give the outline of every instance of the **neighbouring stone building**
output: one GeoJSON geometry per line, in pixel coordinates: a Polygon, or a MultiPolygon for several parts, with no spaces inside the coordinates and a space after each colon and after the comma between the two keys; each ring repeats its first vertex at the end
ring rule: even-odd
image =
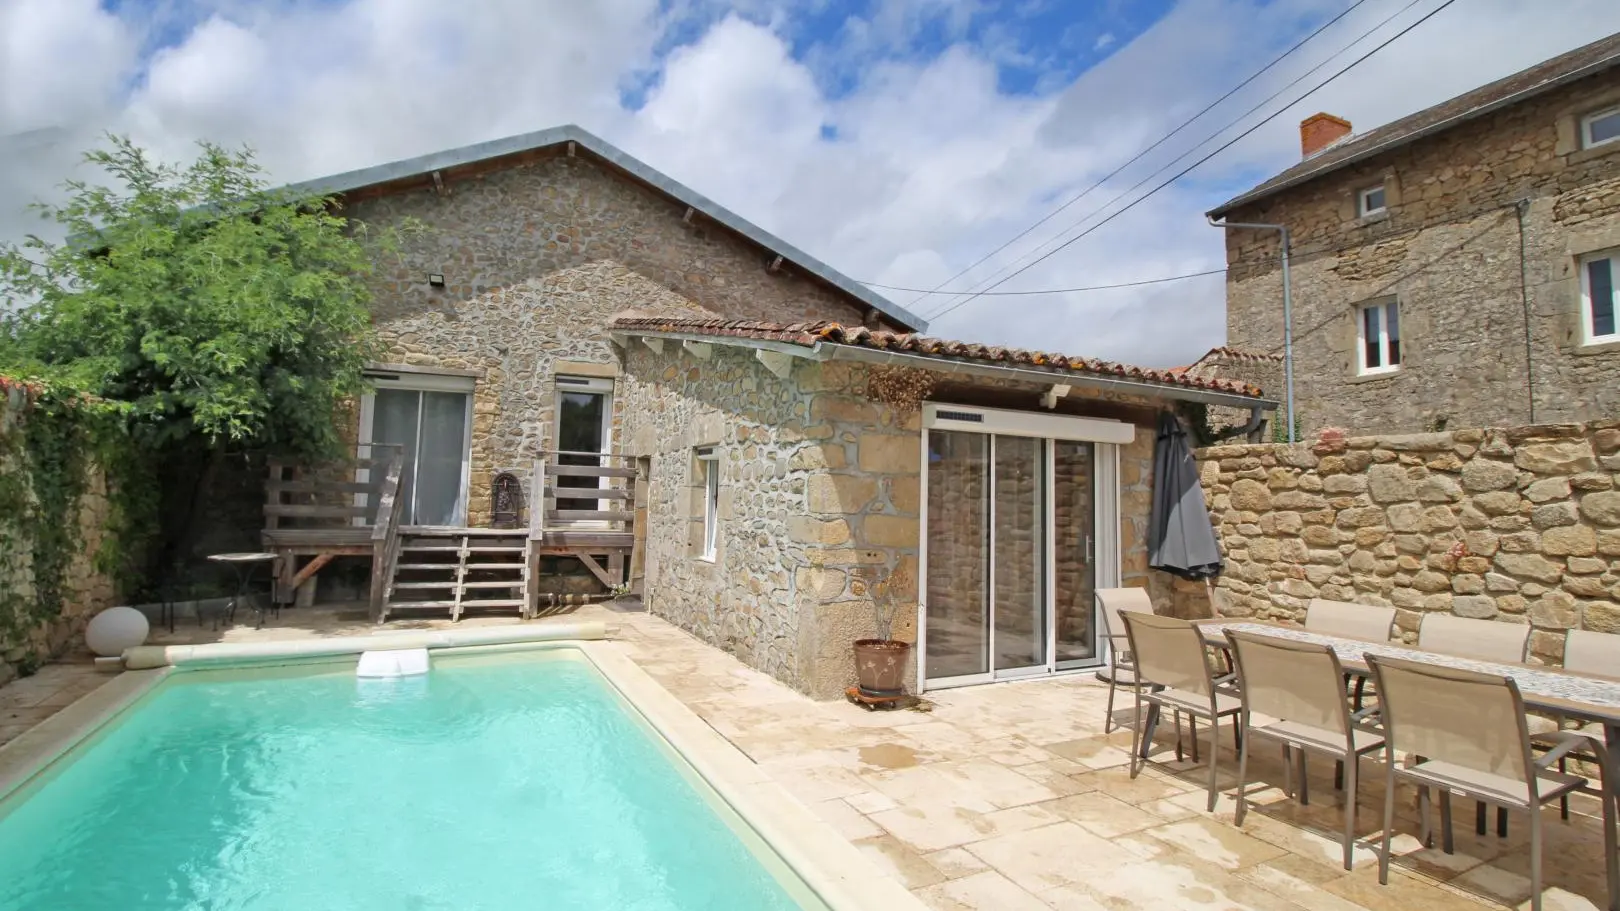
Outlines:
{"type": "Polygon", "coordinates": [[[1536,660],[1555,664],[1562,659],[1564,631],[1575,628],[1620,634],[1620,424],[1608,422],[1318,440],[1315,444],[1216,446],[1201,451],[1202,479],[1229,564],[1212,593],[1216,613],[1300,622],[1312,597],[1396,607],[1397,630],[1413,643],[1423,614],[1434,612],[1531,625],[1530,651],[1536,660]]]}
{"type": "MultiPolygon", "coordinates": [[[[1354,135],[1348,122],[1320,113],[1301,124],[1303,161],[1210,212],[1227,223],[1227,344],[1269,356],[1283,354],[1284,330],[1278,231],[1239,226],[1239,222],[1286,226],[1290,237],[1296,409],[1306,437],[1327,426],[1368,434],[1592,420],[1620,415],[1620,333],[1615,314],[1620,275],[1620,35],[1614,35],[1368,132],[1354,135]]],[[[1238,364],[1220,375],[1254,379],[1238,364]]],[[[1284,386],[1267,382],[1264,387],[1281,399],[1284,386]]]]}
{"type": "Polygon", "coordinates": [[[1186,400],[1262,410],[1271,407],[1250,388],[1226,381],[824,323],[785,325],[762,322],[626,316],[611,325],[623,348],[624,448],[647,469],[645,597],[651,610],[805,692],[830,699],[854,680],[850,644],[877,631],[875,609],[893,610],[895,637],[918,643],[928,686],[1095,666],[1103,657],[1096,633],[1094,589],[1114,585],[1147,586],[1164,609],[1189,612],[1204,590],[1149,570],[1147,548],[1158,413],[1186,400]]]}

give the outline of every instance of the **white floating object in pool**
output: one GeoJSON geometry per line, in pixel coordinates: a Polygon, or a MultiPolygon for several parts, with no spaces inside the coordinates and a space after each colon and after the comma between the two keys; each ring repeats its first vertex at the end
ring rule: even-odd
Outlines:
{"type": "Polygon", "coordinates": [[[145,615],[138,609],[127,606],[110,607],[96,615],[88,624],[85,631],[85,643],[95,654],[105,657],[119,656],[127,649],[142,645],[149,632],[149,624],[145,615]]]}
{"type": "Polygon", "coordinates": [[[366,651],[361,654],[356,673],[357,677],[374,678],[387,678],[428,674],[430,667],[428,651],[424,648],[412,649],[382,650],[366,651]]]}

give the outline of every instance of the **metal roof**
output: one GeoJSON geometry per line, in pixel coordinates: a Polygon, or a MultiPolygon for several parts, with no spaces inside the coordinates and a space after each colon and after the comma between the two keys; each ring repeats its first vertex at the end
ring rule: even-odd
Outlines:
{"type": "Polygon", "coordinates": [[[816,258],[759,227],[703,195],[651,167],[599,137],[575,125],[571,124],[479,143],[302,182],[289,187],[291,191],[323,195],[340,194],[513,155],[571,143],[635,177],[642,182],[772,252],[909,329],[926,329],[926,320],[873,291],[816,258]]]}

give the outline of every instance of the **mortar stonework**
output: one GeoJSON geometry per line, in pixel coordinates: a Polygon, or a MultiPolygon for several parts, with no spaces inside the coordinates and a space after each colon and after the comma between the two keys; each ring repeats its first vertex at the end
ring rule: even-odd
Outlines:
{"type": "MultiPolygon", "coordinates": [[[[851,642],[877,634],[873,588],[898,570],[908,583],[895,593],[893,636],[915,643],[921,533],[921,411],[872,398],[870,369],[866,365],[794,359],[787,380],[768,371],[749,350],[715,343],[704,360],[666,340],[660,353],[634,339],[624,353],[622,444],[627,455],[648,459],[645,599],[651,611],[815,698],[836,698],[855,681],[851,642]],[[718,544],[713,562],[702,559],[702,479],[695,450],[716,446],[720,469],[718,544]]],[[[1078,390],[1060,408],[1068,413],[1131,417],[1138,425],[1134,443],[1121,447],[1121,541],[1125,585],[1148,585],[1160,602],[1184,613],[1186,596],[1147,568],[1146,531],[1151,500],[1154,411],[1148,401],[1078,390]]],[[[931,400],[1035,410],[1043,386],[979,380],[972,388],[952,387],[945,373],[933,374],[931,400]]],[[[935,572],[972,567],[967,554],[948,560],[935,555],[935,572]]],[[[907,687],[916,687],[914,660],[908,668],[907,687]]]]}
{"type": "MultiPolygon", "coordinates": [[[[772,256],[698,215],[687,225],[683,206],[583,159],[559,155],[446,183],[446,194],[420,190],[348,200],[345,215],[376,228],[398,227],[413,219],[425,230],[406,239],[398,257],[381,257],[372,283],[374,319],[389,363],[475,372],[468,522],[477,526],[489,522],[491,480],[498,471],[511,471],[528,484],[533,458],[552,446],[557,361],[580,362],[612,368],[618,364],[604,326],[620,311],[781,321],[830,319],[859,324],[862,313],[847,296],[790,269],[768,271],[772,256]],[[443,289],[428,285],[430,272],[444,275],[443,289]]],[[[624,403],[615,396],[614,428],[617,435],[624,403]]]]}
{"type": "MultiPolygon", "coordinates": [[[[1578,255],[1620,245],[1620,143],[1582,151],[1573,137],[1579,114],[1620,102],[1620,70],[1581,80],[1338,170],[1230,212],[1228,221],[1282,223],[1290,229],[1296,401],[1304,436],[1330,426],[1356,433],[1399,433],[1465,427],[1596,420],[1620,414],[1620,345],[1583,345],[1579,327],[1578,255]],[[1386,299],[1398,301],[1402,353],[1399,371],[1358,376],[1355,305],[1386,299]],[[1382,182],[1389,208],[1384,215],[1357,218],[1357,191],[1382,182]]],[[[1284,347],[1277,232],[1228,228],[1227,345],[1256,352],[1280,354],[1284,347]]],[[[1282,398],[1282,388],[1266,386],[1271,398],[1282,398]]]]}
{"type": "Polygon", "coordinates": [[[1530,654],[1538,661],[1558,663],[1567,629],[1620,632],[1620,424],[1609,422],[1366,437],[1312,444],[1215,446],[1198,452],[1204,486],[1228,564],[1214,591],[1214,608],[1220,615],[1300,621],[1312,597],[1394,607],[1400,638],[1414,643],[1422,616],[1434,612],[1531,625],[1530,654]]]}

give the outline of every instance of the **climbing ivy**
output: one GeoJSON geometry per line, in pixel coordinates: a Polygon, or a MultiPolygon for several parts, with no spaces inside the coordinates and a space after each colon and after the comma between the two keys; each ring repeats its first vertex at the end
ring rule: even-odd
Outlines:
{"type": "Polygon", "coordinates": [[[111,576],[116,586],[127,584],[143,553],[156,497],[115,416],[98,403],[72,392],[35,383],[23,384],[0,376],[0,398],[6,413],[0,419],[0,644],[20,645],[33,630],[63,613],[73,562],[85,550],[79,514],[97,469],[105,477],[109,510],[107,531],[94,557],[94,568],[111,576]],[[20,585],[26,566],[32,585],[20,585]]]}

